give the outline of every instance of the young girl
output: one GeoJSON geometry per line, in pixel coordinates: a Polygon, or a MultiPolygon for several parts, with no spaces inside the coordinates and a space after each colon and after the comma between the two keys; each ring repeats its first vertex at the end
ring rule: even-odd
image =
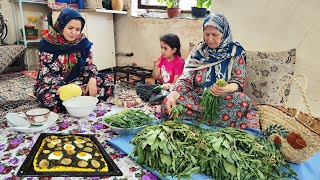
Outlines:
{"type": "Polygon", "coordinates": [[[181,57],[180,46],[180,41],[177,35],[171,33],[163,35],[160,39],[161,52],[161,56],[154,59],[153,77],[158,80],[159,80],[162,85],[163,83],[163,88],[167,90],[171,88],[170,87],[174,85],[177,80],[182,73],[184,66],[184,61],[181,57]]]}

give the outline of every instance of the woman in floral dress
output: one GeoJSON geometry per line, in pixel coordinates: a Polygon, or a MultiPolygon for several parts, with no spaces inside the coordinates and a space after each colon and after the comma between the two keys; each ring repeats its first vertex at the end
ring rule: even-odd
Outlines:
{"type": "Polygon", "coordinates": [[[216,119],[217,125],[225,127],[229,126],[243,129],[247,127],[255,128],[259,128],[259,122],[258,117],[248,96],[244,94],[244,90],[246,71],[245,67],[246,63],[246,55],[242,46],[238,43],[233,42],[230,28],[227,20],[224,15],[217,13],[213,13],[206,18],[203,24],[203,36],[204,40],[199,43],[192,51],[187,59],[183,74],[176,83],[174,89],[167,97],[163,103],[162,109],[163,115],[168,116],[169,110],[177,104],[183,105],[186,109],[181,118],[188,120],[197,120],[212,126],[212,120],[203,121],[202,116],[202,108],[200,104],[205,89],[210,88],[213,96],[221,96],[223,100],[219,106],[218,118],[216,119]],[[217,79],[223,79],[228,83],[225,87],[220,87],[215,84],[217,79]]]}
{"type": "Polygon", "coordinates": [[[72,83],[78,84],[82,89],[83,95],[94,96],[98,97],[101,100],[106,100],[113,92],[113,86],[111,76],[102,74],[98,74],[96,66],[94,64],[91,49],[92,44],[82,32],[85,22],[80,13],[74,9],[67,8],[62,11],[53,27],[48,34],[41,41],[38,48],[40,56],[40,68],[34,89],[34,94],[41,105],[55,112],[61,112],[65,110],[59,97],[60,87],[72,83]]]}

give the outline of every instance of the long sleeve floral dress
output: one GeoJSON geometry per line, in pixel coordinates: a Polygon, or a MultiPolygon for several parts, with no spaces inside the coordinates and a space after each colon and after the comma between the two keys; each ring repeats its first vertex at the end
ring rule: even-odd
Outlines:
{"type": "MultiPolygon", "coordinates": [[[[245,53],[242,53],[241,55],[233,57],[233,63],[231,73],[231,78],[226,82],[231,83],[237,83],[239,87],[238,91],[221,96],[223,100],[219,107],[218,117],[216,125],[224,127],[229,127],[227,126],[235,127],[243,129],[247,127],[255,128],[259,128],[259,121],[257,116],[257,112],[253,110],[253,106],[248,96],[243,93],[244,89],[246,72],[245,65],[245,53]]],[[[184,72],[181,78],[179,78],[175,85],[174,91],[178,92],[180,95],[179,99],[177,100],[177,104],[180,104],[186,107],[186,111],[182,114],[181,119],[188,120],[196,120],[204,123],[208,125],[212,125],[212,122],[210,121],[203,122],[202,117],[202,108],[200,104],[205,88],[205,79],[207,72],[211,67],[208,67],[203,69],[186,72],[184,72]]],[[[162,105],[162,111],[164,116],[168,116],[168,110],[162,105]]],[[[164,105],[167,98],[163,102],[164,105]]]]}
{"type": "Polygon", "coordinates": [[[61,86],[72,83],[78,84],[82,89],[83,93],[85,90],[88,82],[90,78],[96,78],[97,80],[98,93],[97,97],[101,100],[106,100],[113,92],[113,87],[112,78],[110,75],[102,74],[98,74],[97,69],[93,62],[92,52],[90,52],[88,57],[86,60],[86,64],[82,72],[77,77],[70,81],[66,82],[66,79],[69,74],[72,73],[72,69],[67,66],[68,60],[69,58],[71,62],[76,57],[72,57],[68,54],[56,56],[55,58],[53,54],[42,52],[40,55],[40,68],[34,89],[34,93],[38,100],[40,104],[41,104],[56,112],[64,111],[64,108],[60,99],[56,94],[57,91],[61,86]]]}

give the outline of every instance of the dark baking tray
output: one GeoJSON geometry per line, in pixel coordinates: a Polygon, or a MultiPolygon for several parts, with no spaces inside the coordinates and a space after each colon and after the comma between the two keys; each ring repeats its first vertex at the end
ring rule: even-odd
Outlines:
{"type": "Polygon", "coordinates": [[[71,172],[73,171],[67,172],[37,172],[34,170],[33,161],[35,156],[37,152],[40,147],[41,143],[44,139],[45,138],[52,135],[70,135],[68,134],[46,133],[41,133],[39,137],[30,152],[22,165],[19,170],[17,174],[19,176],[29,177],[33,176],[37,177],[42,176],[63,177],[82,177],[103,176],[122,176],[123,174],[118,167],[113,161],[95,137],[94,135],[88,134],[75,134],[73,135],[81,136],[89,138],[96,144],[102,155],[107,163],[109,170],[108,172],[71,172]]]}

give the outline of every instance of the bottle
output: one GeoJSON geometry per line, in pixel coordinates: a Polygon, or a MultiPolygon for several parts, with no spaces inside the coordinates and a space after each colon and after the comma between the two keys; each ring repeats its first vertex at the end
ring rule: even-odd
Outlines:
{"type": "Polygon", "coordinates": [[[85,8],[84,5],[84,0],[78,0],[78,9],[84,9],[85,8]]]}
{"type": "Polygon", "coordinates": [[[41,15],[41,32],[42,36],[44,36],[48,34],[49,32],[49,28],[48,19],[47,15],[43,15],[42,17],[41,15]]]}
{"type": "Polygon", "coordinates": [[[114,98],[114,104],[116,105],[120,105],[121,103],[120,99],[119,98],[119,94],[120,94],[119,90],[120,92],[119,87],[118,81],[114,86],[113,94],[114,98]]]}

